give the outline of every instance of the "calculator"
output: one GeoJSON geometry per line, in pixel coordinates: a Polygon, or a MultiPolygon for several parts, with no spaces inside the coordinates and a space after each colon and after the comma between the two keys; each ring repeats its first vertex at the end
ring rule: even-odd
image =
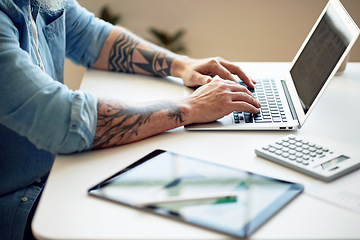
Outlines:
{"type": "Polygon", "coordinates": [[[280,139],[275,142],[254,150],[256,155],[298,171],[326,182],[331,181],[357,169],[360,167],[360,159],[356,159],[340,153],[333,151],[330,149],[325,147],[308,141],[292,134],[290,134],[280,139]]]}

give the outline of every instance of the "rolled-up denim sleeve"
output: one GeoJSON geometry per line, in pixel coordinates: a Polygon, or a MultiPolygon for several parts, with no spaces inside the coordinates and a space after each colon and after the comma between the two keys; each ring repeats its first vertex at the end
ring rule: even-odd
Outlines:
{"type": "Polygon", "coordinates": [[[3,54],[0,49],[0,70],[3,74],[0,77],[1,86],[0,91],[0,102],[1,106],[0,115],[0,123],[6,126],[19,134],[28,138],[37,148],[49,151],[56,154],[60,153],[65,154],[76,152],[84,151],[92,148],[93,137],[95,133],[97,117],[97,98],[93,94],[79,91],[72,91],[62,84],[53,80],[41,71],[37,66],[33,66],[28,63],[26,54],[17,54],[17,56],[8,56],[12,53],[3,54]],[[3,63],[7,60],[6,64],[3,63]]]}
{"type": "MultiPolygon", "coordinates": [[[[61,83],[54,80],[33,63],[29,53],[23,50],[19,45],[19,32],[10,19],[0,12],[0,24],[1,26],[0,37],[0,124],[5,126],[23,136],[27,137],[37,148],[49,151],[56,154],[60,153],[64,154],[82,151],[91,149],[96,127],[97,115],[97,100],[96,96],[90,93],[69,90],[66,86],[61,83]]],[[[23,36],[22,41],[26,41],[23,36]]]]}
{"type": "Polygon", "coordinates": [[[94,63],[98,56],[101,49],[113,26],[109,23],[97,18],[93,14],[89,12],[84,8],[79,5],[75,0],[69,0],[66,9],[66,56],[74,62],[81,65],[88,67],[93,63],[94,63]]]}

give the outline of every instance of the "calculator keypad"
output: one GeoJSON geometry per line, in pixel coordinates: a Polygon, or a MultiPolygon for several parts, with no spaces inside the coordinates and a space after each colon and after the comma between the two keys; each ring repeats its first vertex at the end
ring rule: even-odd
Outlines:
{"type": "Polygon", "coordinates": [[[347,174],[359,168],[360,168],[360,159],[356,158],[352,158],[338,152],[334,152],[320,145],[308,141],[291,134],[282,138],[275,142],[262,147],[255,149],[255,153],[259,156],[282,165],[306,174],[308,175],[328,182],[347,174]]]}
{"type": "Polygon", "coordinates": [[[321,159],[333,153],[328,149],[297,137],[294,135],[290,135],[286,137],[279,140],[272,144],[262,147],[263,150],[276,155],[281,158],[295,162],[299,164],[306,165],[313,163],[315,163],[317,159],[321,159]]]}

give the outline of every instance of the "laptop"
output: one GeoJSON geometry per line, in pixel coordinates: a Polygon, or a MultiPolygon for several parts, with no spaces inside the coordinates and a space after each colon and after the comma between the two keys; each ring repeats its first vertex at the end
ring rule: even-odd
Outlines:
{"type": "MultiPolygon", "coordinates": [[[[259,114],[253,114],[241,112],[234,112],[214,122],[201,124],[193,124],[185,126],[187,130],[291,130],[300,129],[311,112],[339,67],[348,54],[351,48],[359,35],[360,30],[342,5],[339,0],[330,0],[327,4],[302,45],[291,64],[290,70],[286,72],[283,80],[275,79],[256,79],[257,82],[254,89],[251,90],[254,96],[258,99],[262,106],[259,110],[259,114]]],[[[184,86],[185,94],[189,94],[195,90],[184,86]]]]}

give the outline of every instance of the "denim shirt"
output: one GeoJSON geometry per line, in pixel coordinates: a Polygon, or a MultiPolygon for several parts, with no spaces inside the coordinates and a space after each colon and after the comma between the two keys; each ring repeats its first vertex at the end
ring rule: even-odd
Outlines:
{"type": "Polygon", "coordinates": [[[40,10],[33,4],[34,0],[0,0],[0,7],[0,182],[0,239],[22,239],[28,215],[32,206],[44,185],[48,173],[53,163],[55,154],[66,154],[91,149],[96,126],[97,116],[96,108],[97,100],[93,94],[79,91],[70,91],[63,83],[63,72],[65,56],[78,64],[88,67],[95,61],[111,29],[112,25],[96,18],[74,0],[68,0],[64,9],[54,14],[48,14],[40,10]]]}

